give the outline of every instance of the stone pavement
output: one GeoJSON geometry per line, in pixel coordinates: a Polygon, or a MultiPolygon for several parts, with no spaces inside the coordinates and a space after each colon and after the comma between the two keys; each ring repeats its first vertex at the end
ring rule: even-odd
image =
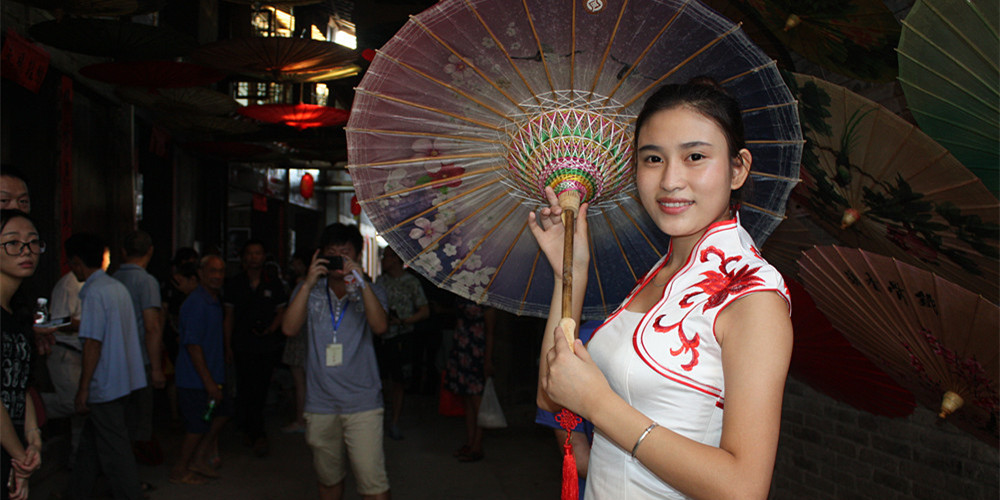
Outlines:
{"type": "MultiPolygon", "coordinates": [[[[400,441],[385,439],[386,457],[392,495],[395,500],[453,500],[557,499],[559,495],[561,465],[558,447],[551,431],[533,423],[534,407],[527,405],[506,407],[509,428],[488,431],[484,441],[485,459],[475,463],[460,463],[450,454],[465,440],[462,417],[443,417],[436,412],[437,402],[434,396],[408,394],[400,427],[406,438],[400,441]]],[[[140,466],[141,479],[154,485],[150,500],[186,499],[194,500],[221,499],[259,500],[316,499],[318,495],[311,454],[302,434],[283,434],[278,429],[287,422],[283,411],[279,415],[269,406],[268,423],[271,453],[263,458],[255,457],[231,422],[220,438],[222,461],[221,478],[199,486],[170,484],[167,479],[168,468],[176,456],[182,431],[161,424],[156,432],[165,450],[165,464],[158,466],[140,466]]],[[[30,500],[62,499],[70,474],[63,465],[68,451],[68,434],[55,436],[43,455],[43,469],[33,477],[30,500]]],[[[346,486],[345,500],[359,499],[349,474],[346,486]]]]}

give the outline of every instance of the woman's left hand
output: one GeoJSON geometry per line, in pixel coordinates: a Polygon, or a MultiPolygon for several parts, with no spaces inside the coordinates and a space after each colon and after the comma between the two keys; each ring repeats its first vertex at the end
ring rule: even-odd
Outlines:
{"type": "Polygon", "coordinates": [[[604,399],[603,395],[611,391],[609,384],[581,341],[576,339],[572,350],[565,340],[561,327],[556,327],[554,331],[555,339],[554,346],[547,354],[548,370],[542,381],[542,387],[551,400],[585,418],[589,418],[594,408],[594,404],[604,399]]]}

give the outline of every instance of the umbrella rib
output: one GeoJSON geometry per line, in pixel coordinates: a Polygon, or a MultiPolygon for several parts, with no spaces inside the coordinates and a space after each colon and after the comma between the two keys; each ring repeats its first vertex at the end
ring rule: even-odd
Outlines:
{"type": "Polygon", "coordinates": [[[493,107],[470,95],[466,92],[460,89],[431,76],[425,72],[414,67],[398,59],[380,52],[381,56],[398,65],[409,70],[414,73],[447,89],[477,104],[502,118],[507,119],[507,115],[503,112],[493,107]]]}
{"type": "Polygon", "coordinates": [[[519,312],[523,312],[524,305],[527,304],[527,296],[534,278],[538,263],[542,254],[540,247],[536,252],[535,258],[532,263],[531,270],[528,277],[528,281],[525,287],[524,293],[522,295],[521,305],[519,311],[519,312]]]}
{"type": "Polygon", "coordinates": [[[532,17],[531,12],[527,4],[527,0],[522,0],[522,4],[530,27],[539,52],[539,56],[551,91],[555,92],[555,87],[552,78],[549,66],[546,60],[546,55],[537,32],[534,21],[532,17]]]}
{"type": "Polygon", "coordinates": [[[590,94],[593,95],[596,89],[599,78],[603,71],[603,68],[609,56],[610,51],[619,29],[621,21],[628,4],[628,0],[624,0],[620,9],[600,62],[596,69],[590,90],[590,94]]]}
{"type": "MultiPolygon", "coordinates": [[[[518,66],[514,63],[512,58],[503,43],[496,37],[491,28],[487,25],[473,5],[470,0],[465,0],[466,4],[489,35],[498,48],[500,49],[508,63],[517,74],[521,80],[528,92],[535,100],[537,104],[541,103],[539,98],[523,74],[518,66]]],[[[518,105],[519,109],[523,112],[525,111],[518,105]]],[[[513,98],[508,97],[513,103],[513,98]]]]}
{"type": "MultiPolygon", "coordinates": [[[[466,223],[470,219],[482,211],[510,193],[511,189],[509,188],[504,191],[499,193],[495,197],[479,207],[462,219],[454,224],[450,227],[433,241],[428,244],[418,255],[425,253],[428,249],[436,247],[444,238],[466,223]]],[[[462,264],[470,256],[468,255],[462,260],[462,264]]],[[[448,276],[454,273],[454,269],[448,276]]]]}
{"type": "MultiPolygon", "coordinates": [[[[642,236],[643,238],[658,257],[662,257],[662,254],[649,238],[646,233],[628,211],[622,206],[620,202],[616,201],[615,203],[623,213],[629,220],[642,236]]],[[[641,207],[641,202],[631,194],[630,195],[641,207]]]]}
{"type": "Polygon", "coordinates": [[[612,236],[617,246],[623,257],[625,257],[625,262],[632,276],[634,281],[638,280],[631,262],[623,248],[620,238],[606,211],[602,211],[602,215],[607,223],[612,236]]]}
{"type": "Polygon", "coordinates": [[[385,193],[376,197],[363,201],[362,204],[367,204],[371,202],[391,197],[409,194],[414,192],[421,191],[431,188],[435,188],[443,184],[446,185],[455,182],[455,180],[468,178],[495,171],[502,169],[504,167],[493,167],[486,170],[479,170],[472,172],[467,172],[456,176],[440,179],[426,183],[402,189],[389,193],[385,193]]]}
{"type": "Polygon", "coordinates": [[[744,206],[749,207],[767,214],[783,220],[787,219],[787,217],[783,215],[762,207],[758,205],[746,202],[740,203],[744,206]]]}
{"type": "Polygon", "coordinates": [[[506,92],[493,81],[489,78],[477,67],[470,61],[460,54],[455,50],[441,38],[415,17],[411,17],[411,21],[455,56],[471,69],[498,92],[508,99],[511,103],[523,112],[523,108],[506,92]]]}
{"type": "MultiPolygon", "coordinates": [[[[973,117],[984,124],[982,125],[996,127],[996,121],[982,116],[972,110],[958,104],[949,99],[931,91],[907,79],[900,77],[899,81],[941,102],[958,109],[962,109],[967,115],[973,117]]],[[[986,138],[993,139],[988,134],[975,127],[951,120],[929,113],[917,110],[912,112],[916,114],[921,114],[947,123],[952,126],[959,127],[986,138]]]]}
{"type": "Polygon", "coordinates": [[[569,82],[567,88],[571,89],[575,89],[575,64],[576,42],[576,1],[571,2],[571,31],[570,33],[571,43],[569,73],[569,82]]]}
{"type": "MultiPolygon", "coordinates": [[[[445,278],[445,280],[450,279],[453,274],[463,267],[464,264],[479,248],[489,237],[492,233],[496,231],[505,220],[521,205],[515,204],[499,219],[500,220],[482,236],[477,244],[467,252],[467,254],[462,259],[445,278]]],[[[455,226],[458,226],[470,217],[478,213],[485,208],[498,200],[502,196],[508,195],[511,189],[508,189],[482,207],[478,209],[460,222],[455,226]]]]}
{"type": "Polygon", "coordinates": [[[494,153],[470,153],[459,155],[450,155],[428,156],[391,160],[380,162],[364,163],[354,164],[350,166],[356,168],[378,167],[399,164],[418,163],[429,160],[435,161],[444,160],[483,158],[492,158],[498,156],[494,153]]]}
{"type": "Polygon", "coordinates": [[[504,131],[496,126],[482,121],[469,118],[437,108],[422,105],[402,99],[363,89],[357,87],[356,92],[370,95],[379,98],[387,100],[415,108],[451,117],[490,129],[501,133],[504,131]]]}
{"type": "Polygon", "coordinates": [[[750,175],[757,177],[763,177],[776,180],[793,182],[797,183],[801,182],[801,178],[795,178],[762,172],[756,171],[751,170],[750,175]]]}
{"type": "MultiPolygon", "coordinates": [[[[965,30],[960,29],[956,26],[933,5],[929,3],[924,4],[940,19],[940,21],[947,25],[951,32],[963,40],[976,54],[982,61],[992,66],[995,70],[999,70],[995,57],[990,57],[986,54],[965,34],[965,30]]],[[[991,32],[996,39],[998,34],[995,32],[979,10],[971,1],[966,3],[974,10],[976,15],[991,32]]],[[[920,32],[915,29],[904,20],[902,24],[911,30],[943,54],[947,55],[940,46],[932,42],[920,32]]]]}
{"type": "MultiPolygon", "coordinates": [[[[503,257],[497,266],[497,268],[484,288],[482,293],[480,296],[480,300],[484,299],[487,292],[496,278],[499,274],[509,256],[512,252],[514,247],[528,225],[527,221],[525,221],[516,236],[508,247],[503,257]]],[[[534,272],[534,265],[532,268],[532,276],[534,272]]],[[[524,297],[526,297],[527,291],[527,286],[526,289],[524,297]]],[[[525,302],[522,298],[522,304],[525,302]]],[[[529,283],[531,281],[529,276],[529,283]]]]}
{"type": "MultiPolygon", "coordinates": [[[[897,52],[905,57],[915,64],[937,77],[949,83],[955,88],[992,110],[998,110],[995,103],[989,102],[956,82],[924,63],[915,59],[906,53],[897,50],[897,52]]],[[[986,88],[994,88],[993,94],[996,95],[998,93],[992,85],[982,80],[977,74],[972,74],[966,66],[959,64],[986,88]]]]}
{"type": "Polygon", "coordinates": [[[788,145],[800,145],[805,143],[805,140],[788,139],[764,140],[749,140],[749,139],[745,141],[746,144],[769,145],[767,144],[788,145]]]}
{"type": "MultiPolygon", "coordinates": [[[[496,179],[473,188],[467,191],[448,198],[438,205],[433,205],[425,210],[406,219],[387,229],[385,232],[391,232],[435,210],[440,209],[441,206],[451,203],[485,188],[490,186],[500,180],[496,179]]],[[[433,245],[429,245],[416,255],[418,256],[422,254],[433,245]]]]}
{"type": "Polygon", "coordinates": [[[628,101],[619,106],[619,111],[623,111],[629,107],[651,90],[659,85],[677,71],[705,51],[740,29],[741,23],[738,23],[696,51],[642,90],[637,93],[628,101]]]}
{"type": "MultiPolygon", "coordinates": [[[[626,72],[619,78],[617,83],[604,101],[605,106],[610,101],[638,65],[674,22],[688,6],[690,2],[686,1],[662,27],[628,68],[626,72]]],[[[678,66],[666,74],[668,75],[680,67],[678,66]]],[[[701,52],[700,49],[695,55],[701,52]]],[[[661,79],[656,82],[662,81],[662,77],[661,79]]],[[[621,107],[627,107],[627,105],[621,107]]]]}
{"type": "Polygon", "coordinates": [[[774,104],[752,108],[749,108],[741,110],[741,113],[745,114],[765,110],[769,110],[776,109],[793,106],[798,106],[798,100],[792,100],[784,103],[774,104]]]}
{"type": "MultiPolygon", "coordinates": [[[[995,130],[997,126],[997,121],[986,120],[970,112],[966,114],[983,122],[982,126],[975,126],[968,125],[964,122],[949,119],[943,116],[917,110],[910,110],[915,115],[919,115],[942,122],[971,134],[990,140],[995,140],[995,138],[984,132],[981,128],[992,126],[995,130]]],[[[962,146],[971,149],[976,149],[987,153],[996,154],[995,149],[977,147],[965,145],[956,141],[949,141],[940,138],[936,139],[939,143],[948,142],[954,145],[962,146]]],[[[943,102],[959,108],[961,108],[950,101],[941,98],[934,94],[924,91],[928,94],[943,102]]],[[[919,87],[913,86],[916,90],[924,90],[919,87]]]]}
{"type": "Polygon", "coordinates": [[[413,131],[414,132],[405,131],[382,129],[358,128],[345,128],[345,131],[355,133],[365,133],[404,136],[427,137],[472,141],[493,144],[503,145],[503,142],[492,139],[488,139],[475,137],[454,135],[450,134],[442,134],[429,132],[413,131]]]}

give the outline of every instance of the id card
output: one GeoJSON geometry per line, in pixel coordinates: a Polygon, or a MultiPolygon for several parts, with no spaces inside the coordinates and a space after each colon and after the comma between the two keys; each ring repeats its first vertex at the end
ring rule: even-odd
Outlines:
{"type": "Polygon", "coordinates": [[[334,343],[327,345],[326,351],[326,366],[331,367],[340,366],[343,361],[343,344],[334,343]]]}

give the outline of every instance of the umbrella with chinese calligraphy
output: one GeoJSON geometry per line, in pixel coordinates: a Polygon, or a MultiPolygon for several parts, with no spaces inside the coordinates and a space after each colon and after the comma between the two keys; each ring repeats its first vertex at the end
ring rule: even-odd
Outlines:
{"type": "Polygon", "coordinates": [[[546,185],[590,203],[588,218],[591,264],[584,305],[584,318],[603,317],[612,312],[645,271],[666,251],[667,241],[638,204],[631,173],[632,123],[646,96],[665,83],[682,83],[705,74],[720,82],[741,104],[754,163],[752,196],[741,207],[741,221],[760,244],[781,220],[789,191],[797,183],[801,138],[795,106],[774,65],[733,23],[695,1],[664,0],[567,2],[491,0],[446,0],[415,16],[375,56],[356,92],[348,127],[349,167],[358,198],[377,230],[409,264],[433,282],[464,297],[522,315],[547,316],[553,287],[552,271],[527,228],[527,213],[547,204],[542,192],[546,185]]]}
{"type": "Polygon", "coordinates": [[[998,412],[1000,406],[1000,347],[997,337],[1000,326],[1000,308],[981,296],[932,273],[888,257],[856,249],[833,246],[825,246],[806,251],[800,262],[800,275],[806,289],[834,326],[845,335],[852,344],[904,387],[910,390],[921,404],[939,412],[939,416],[994,446],[1000,443],[998,412]]]}

